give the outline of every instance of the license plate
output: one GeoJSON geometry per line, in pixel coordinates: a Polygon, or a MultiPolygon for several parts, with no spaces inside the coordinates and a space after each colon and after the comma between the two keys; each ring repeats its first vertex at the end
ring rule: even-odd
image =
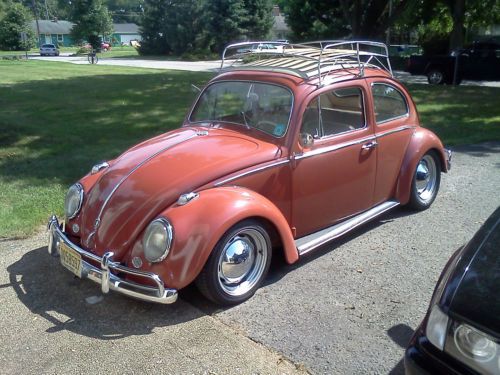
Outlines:
{"type": "Polygon", "coordinates": [[[60,260],[62,265],[77,276],[81,278],[82,268],[82,264],[81,255],[75,251],[65,244],[61,242],[60,247],[60,260]]]}

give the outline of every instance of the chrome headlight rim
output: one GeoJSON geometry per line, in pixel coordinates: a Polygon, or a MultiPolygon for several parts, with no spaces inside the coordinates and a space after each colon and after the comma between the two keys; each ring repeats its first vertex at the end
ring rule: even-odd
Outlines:
{"type": "Polygon", "coordinates": [[[80,183],[76,183],[72,185],[71,185],[66,195],[64,211],[66,216],[68,220],[75,218],[79,213],[82,207],[84,196],[84,191],[83,187],[80,183]],[[72,214],[68,215],[67,206],[68,197],[72,189],[77,189],[76,193],[78,194],[78,203],[77,207],[72,214]]]}
{"type": "Polygon", "coordinates": [[[164,217],[159,217],[148,224],[144,233],[142,240],[143,254],[147,261],[151,263],[157,263],[163,261],[167,257],[170,252],[171,247],[173,242],[174,232],[172,224],[164,217]],[[147,254],[148,250],[148,241],[150,237],[153,232],[148,233],[154,225],[158,225],[159,223],[165,232],[165,242],[164,247],[161,252],[162,254],[158,257],[152,258],[147,254]]]}

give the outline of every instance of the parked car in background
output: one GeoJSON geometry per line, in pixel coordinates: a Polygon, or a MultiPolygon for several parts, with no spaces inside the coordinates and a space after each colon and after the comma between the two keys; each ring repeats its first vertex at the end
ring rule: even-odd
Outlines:
{"type": "Polygon", "coordinates": [[[500,44],[489,42],[476,42],[467,48],[452,52],[450,55],[432,56],[418,56],[414,55],[410,56],[407,67],[407,71],[413,75],[426,75],[430,84],[449,84],[453,83],[455,72],[455,64],[458,63],[456,73],[457,83],[464,79],[471,80],[485,80],[496,81],[500,80],[500,44]]]}
{"type": "Polygon", "coordinates": [[[113,290],[142,300],[173,304],[179,290],[194,282],[207,298],[219,304],[227,305],[239,303],[251,297],[265,279],[272,257],[281,253],[289,264],[400,204],[418,210],[428,209],[437,196],[442,174],[450,169],[451,154],[434,133],[420,126],[415,104],[406,88],[393,77],[385,45],[372,42],[344,42],[319,48],[301,45],[283,46],[284,50],[271,55],[253,52],[253,43],[240,43],[227,47],[223,54],[221,71],[201,92],[180,129],[167,132],[133,147],[115,159],[96,164],[86,176],[70,187],[65,200],[65,217],[62,224],[54,215],[49,222],[49,253],[60,256],[61,264],[77,276],[99,283],[104,293],[113,290]],[[378,49],[374,60],[372,49],[378,49]]]}
{"type": "Polygon", "coordinates": [[[39,50],[40,52],[40,56],[59,56],[60,52],[56,45],[52,44],[42,44],[39,50]]]}
{"type": "Polygon", "coordinates": [[[433,294],[427,314],[411,340],[405,354],[405,366],[407,374],[500,374],[500,206],[489,218],[468,244],[457,251],[448,262],[443,271],[433,294]]]}
{"type": "Polygon", "coordinates": [[[112,48],[112,46],[110,42],[101,42],[101,46],[100,47],[101,51],[106,52],[112,48]]]}

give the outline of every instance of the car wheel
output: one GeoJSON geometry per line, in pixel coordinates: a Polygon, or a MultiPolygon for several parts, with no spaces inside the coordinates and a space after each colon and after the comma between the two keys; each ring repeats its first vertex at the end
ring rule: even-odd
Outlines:
{"type": "Polygon", "coordinates": [[[413,178],[409,206],[416,210],[423,210],[428,208],[432,204],[436,197],[440,186],[440,173],[441,171],[439,159],[435,152],[431,151],[423,156],[418,163],[413,178]]]}
{"type": "Polygon", "coordinates": [[[215,247],[202,271],[196,281],[196,285],[202,294],[215,303],[223,305],[232,305],[240,303],[251,297],[259,287],[267,274],[270,265],[272,254],[272,249],[269,235],[264,227],[257,220],[246,220],[237,224],[227,231],[215,247]]]}
{"type": "Polygon", "coordinates": [[[438,84],[436,85],[443,84],[445,81],[445,75],[440,69],[434,68],[427,73],[428,83],[431,84],[438,84]]]}

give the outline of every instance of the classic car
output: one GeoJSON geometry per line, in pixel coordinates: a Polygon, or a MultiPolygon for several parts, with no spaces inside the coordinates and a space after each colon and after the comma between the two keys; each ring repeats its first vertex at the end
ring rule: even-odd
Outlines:
{"type": "Polygon", "coordinates": [[[405,368],[407,374],[500,374],[500,300],[499,296],[500,282],[500,208],[497,208],[468,244],[456,251],[445,266],[434,292],[425,318],[415,332],[405,353],[405,368]]]}
{"type": "Polygon", "coordinates": [[[65,200],[65,217],[61,222],[53,215],[49,222],[49,253],[60,256],[61,264],[78,276],[99,283],[104,293],[113,290],[132,297],[160,303],[174,303],[179,290],[194,282],[206,297],[219,304],[237,304],[252,296],[266,276],[272,257],[281,252],[288,263],[295,263],[299,258],[396,206],[407,205],[420,211],[432,205],[440,185],[440,174],[450,168],[451,154],[432,132],[420,126],[415,106],[407,90],[393,77],[385,45],[368,42],[329,43],[321,48],[296,45],[285,45],[282,52],[260,53],[252,59],[246,58],[253,53],[240,51],[257,42],[229,45],[223,53],[221,72],[202,90],[181,127],[141,143],[114,159],[96,164],[86,176],[70,187],[65,200]],[[371,52],[377,47],[383,52],[371,52]]]}

